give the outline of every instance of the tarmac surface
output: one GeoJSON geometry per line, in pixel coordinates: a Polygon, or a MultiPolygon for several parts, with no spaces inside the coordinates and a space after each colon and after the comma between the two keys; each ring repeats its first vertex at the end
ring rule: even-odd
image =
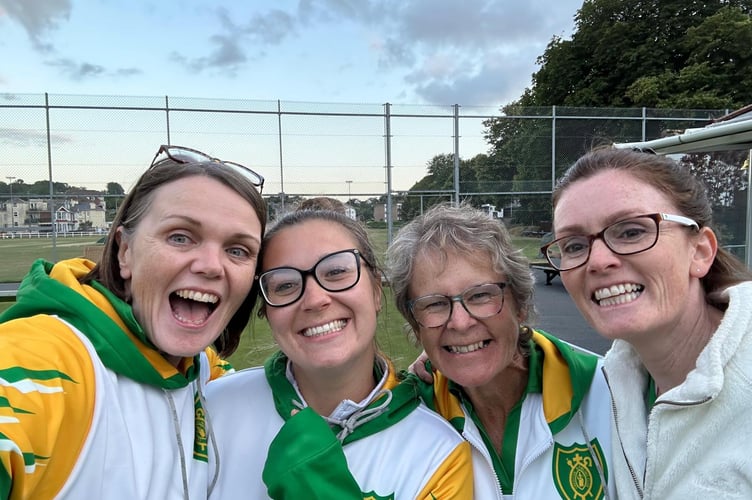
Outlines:
{"type": "Polygon", "coordinates": [[[580,314],[558,276],[553,279],[551,285],[545,285],[546,280],[545,273],[540,270],[533,270],[536,279],[535,302],[538,313],[538,319],[529,326],[544,330],[561,339],[601,355],[604,355],[610,346],[611,341],[600,336],[590,327],[580,314]]]}

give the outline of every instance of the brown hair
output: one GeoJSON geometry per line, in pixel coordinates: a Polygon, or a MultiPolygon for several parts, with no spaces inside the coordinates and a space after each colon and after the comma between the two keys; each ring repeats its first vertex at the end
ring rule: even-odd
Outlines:
{"type": "MultiPolygon", "coordinates": [[[[261,234],[263,235],[266,224],[266,205],[258,191],[245,176],[234,168],[221,162],[180,163],[170,159],[166,159],[156,163],[144,172],[125,198],[118,210],[107,238],[101,260],[88,275],[81,279],[83,283],[98,281],[120,299],[126,300],[126,283],[120,274],[118,254],[119,244],[116,236],[119,226],[127,234],[132,233],[148,211],[154,199],[154,193],[161,186],[177,180],[193,176],[202,176],[216,180],[230,188],[248,201],[261,222],[261,234]]],[[[237,349],[241,334],[247,324],[255,304],[257,293],[255,280],[252,289],[219,337],[214,341],[213,346],[221,356],[229,356],[237,349]]]]}
{"type": "MultiPolygon", "coordinates": [[[[681,214],[694,220],[702,227],[707,227],[713,230],[712,209],[704,184],[687,169],[671,158],[640,150],[620,149],[609,147],[602,147],[590,151],[577,160],[558,181],[553,193],[553,207],[555,208],[563,193],[574,183],[606,170],[622,171],[659,190],[675,205],[681,214]]],[[[701,281],[708,301],[717,305],[714,295],[729,286],[745,281],[752,280],[752,272],[737,258],[726,249],[719,247],[711,268],[701,281]]]]}
{"type": "Polygon", "coordinates": [[[301,202],[296,210],[329,210],[341,213],[346,214],[346,206],[340,201],[330,197],[321,196],[307,199],[301,202]]]}

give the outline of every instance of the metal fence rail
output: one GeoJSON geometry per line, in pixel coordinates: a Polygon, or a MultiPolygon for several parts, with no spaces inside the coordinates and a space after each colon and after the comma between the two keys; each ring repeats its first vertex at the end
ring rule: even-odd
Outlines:
{"type": "MultiPolygon", "coordinates": [[[[40,94],[0,94],[0,143],[4,149],[0,166],[0,188],[3,180],[49,181],[51,203],[55,181],[102,191],[113,181],[128,190],[150,162],[160,143],[187,145],[218,157],[250,165],[266,176],[265,197],[283,209],[290,196],[331,196],[343,199],[377,198],[384,204],[390,241],[396,196],[420,197],[420,204],[432,197],[455,200],[495,195],[507,203],[512,213],[525,210],[529,200],[548,199],[558,173],[574,159],[561,151],[564,145],[577,144],[583,152],[605,129],[619,130],[619,135],[608,139],[621,142],[654,139],[676,128],[701,127],[729,110],[675,110],[640,108],[517,108],[509,115],[496,108],[455,105],[444,106],[210,99],[161,96],[92,96],[40,94]],[[491,179],[464,185],[459,162],[489,152],[487,121],[491,119],[538,122],[543,135],[533,138],[548,159],[544,164],[521,165],[536,175],[525,183],[491,179]],[[426,166],[437,154],[454,155],[454,184],[444,193],[408,192],[427,173],[426,166]]],[[[11,210],[8,193],[0,193],[5,210],[11,210]]],[[[735,237],[730,244],[744,244],[735,237]]]]}

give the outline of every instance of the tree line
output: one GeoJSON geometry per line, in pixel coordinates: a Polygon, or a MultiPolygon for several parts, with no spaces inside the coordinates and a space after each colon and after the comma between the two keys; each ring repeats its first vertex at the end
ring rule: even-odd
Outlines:
{"type": "MultiPolygon", "coordinates": [[[[484,121],[487,153],[461,160],[461,192],[483,191],[490,184],[504,191],[529,191],[541,181],[550,180],[552,120],[517,120],[504,117],[525,114],[526,110],[538,107],[709,109],[738,109],[752,102],[752,1],[634,0],[588,0],[574,16],[575,29],[570,39],[554,36],[536,62],[540,67],[532,76],[532,85],[515,101],[501,108],[501,116],[484,121]]],[[[555,175],[559,175],[589,147],[616,137],[635,136],[623,120],[591,120],[585,124],[577,120],[557,121],[557,163],[555,175]]],[[[714,202],[726,206],[738,191],[746,189],[746,172],[741,168],[746,151],[687,155],[682,161],[709,185],[714,202]]],[[[427,163],[427,175],[410,188],[414,192],[453,188],[453,154],[438,154],[427,163]]],[[[550,215],[550,202],[546,196],[528,202],[529,219],[516,222],[535,224],[547,210],[550,215]]],[[[415,195],[404,201],[405,218],[409,218],[423,208],[415,195]]],[[[472,204],[492,203],[502,205],[503,199],[493,196],[473,196],[472,204]]],[[[657,138],[665,124],[654,122],[648,136],[657,138]]]]}

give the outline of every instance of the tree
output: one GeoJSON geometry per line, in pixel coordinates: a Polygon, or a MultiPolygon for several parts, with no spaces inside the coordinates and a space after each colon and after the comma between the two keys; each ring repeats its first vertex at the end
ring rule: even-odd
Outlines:
{"type": "Polygon", "coordinates": [[[125,193],[124,189],[123,188],[119,183],[115,182],[108,182],[107,185],[107,194],[110,195],[124,195],[125,193]]]}
{"type": "Polygon", "coordinates": [[[106,209],[109,211],[116,211],[118,206],[122,202],[125,192],[123,188],[119,183],[115,182],[107,182],[106,189],[107,195],[105,199],[106,209]]]}
{"type": "Polygon", "coordinates": [[[734,203],[737,192],[747,190],[747,171],[741,167],[748,155],[748,151],[728,151],[708,154],[686,154],[679,161],[696,176],[702,179],[706,187],[711,204],[717,207],[729,207],[734,203]]]}
{"type": "Polygon", "coordinates": [[[575,31],[570,41],[555,36],[537,62],[542,66],[533,76],[533,86],[521,99],[521,104],[528,106],[632,107],[636,106],[659,107],[697,107],[701,104],[733,108],[740,107],[752,101],[752,70],[749,66],[752,31],[750,24],[751,1],[637,0],[594,0],[585,2],[575,17],[575,31]]]}

